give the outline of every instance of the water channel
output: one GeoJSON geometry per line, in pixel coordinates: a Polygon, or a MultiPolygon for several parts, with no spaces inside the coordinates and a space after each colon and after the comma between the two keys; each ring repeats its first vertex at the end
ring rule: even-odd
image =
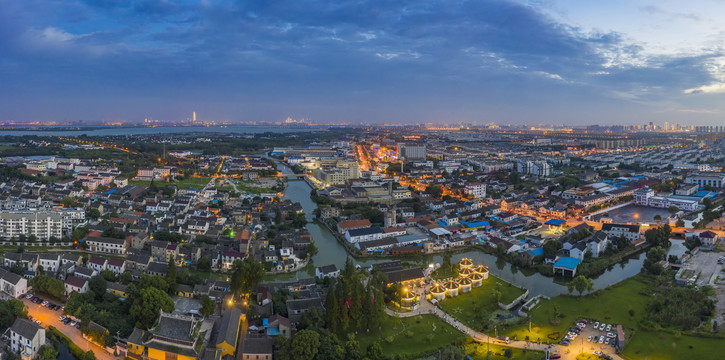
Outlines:
{"type": "MultiPolygon", "coordinates": [[[[451,260],[455,262],[465,257],[472,259],[474,263],[487,265],[491,273],[507,281],[530,290],[530,297],[540,294],[548,296],[554,296],[564,293],[568,293],[566,286],[538,273],[523,273],[516,267],[492,255],[475,250],[454,254],[451,260]]],[[[314,266],[321,266],[334,263],[339,269],[343,267],[348,255],[346,250],[327,228],[315,222],[310,222],[307,227],[319,251],[313,258],[314,266]]],[[[612,266],[603,274],[593,279],[595,290],[605,288],[620,281],[635,275],[640,272],[646,256],[643,252],[629,259],[612,266]]],[[[310,221],[314,220],[313,213],[317,205],[310,198],[311,187],[304,181],[298,180],[290,180],[283,198],[295,202],[299,202],[310,221]]],[[[357,265],[368,266],[377,262],[389,261],[385,259],[363,259],[361,260],[354,260],[357,265]]],[[[424,257],[427,262],[434,263],[441,263],[443,258],[439,255],[424,257]]],[[[282,164],[278,163],[278,170],[285,174],[292,174],[291,170],[282,164]]],[[[307,273],[298,272],[297,278],[311,277],[307,273]]]]}

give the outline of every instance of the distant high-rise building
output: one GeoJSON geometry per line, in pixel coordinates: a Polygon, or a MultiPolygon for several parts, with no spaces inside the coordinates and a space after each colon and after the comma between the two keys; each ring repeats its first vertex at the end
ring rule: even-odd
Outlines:
{"type": "Polygon", "coordinates": [[[407,160],[422,160],[426,159],[427,154],[425,145],[399,143],[397,143],[397,155],[399,159],[405,158],[407,160]]]}
{"type": "Polygon", "coordinates": [[[196,117],[196,113],[194,111],[193,113],[193,120],[191,120],[195,123],[197,121],[196,117]]]}

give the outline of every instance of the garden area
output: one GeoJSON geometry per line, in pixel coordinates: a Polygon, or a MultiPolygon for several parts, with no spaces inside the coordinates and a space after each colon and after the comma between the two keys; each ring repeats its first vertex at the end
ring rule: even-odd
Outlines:
{"type": "Polygon", "coordinates": [[[455,297],[448,297],[440,303],[441,308],[447,313],[453,316],[459,321],[476,330],[485,330],[485,325],[496,315],[509,316],[509,311],[501,310],[498,305],[499,302],[507,304],[511,302],[524,293],[524,290],[490,274],[488,279],[483,281],[482,287],[473,287],[469,293],[460,293],[455,297]]]}
{"type": "Polygon", "coordinates": [[[417,358],[431,353],[441,348],[454,344],[461,344],[466,340],[466,336],[434,315],[424,315],[406,318],[396,318],[383,315],[381,323],[381,332],[359,333],[355,336],[361,349],[366,349],[369,344],[375,342],[380,344],[385,355],[392,358],[403,356],[407,358],[417,358]]]}
{"type": "Polygon", "coordinates": [[[586,319],[615,324],[621,324],[625,329],[625,334],[629,334],[646,312],[646,307],[653,290],[649,280],[641,276],[635,276],[610,287],[582,297],[567,295],[554,296],[551,300],[543,300],[529,313],[531,320],[531,332],[527,321],[509,329],[505,329],[505,335],[513,338],[524,339],[528,336],[532,341],[551,342],[560,340],[578,319],[586,319]]]}

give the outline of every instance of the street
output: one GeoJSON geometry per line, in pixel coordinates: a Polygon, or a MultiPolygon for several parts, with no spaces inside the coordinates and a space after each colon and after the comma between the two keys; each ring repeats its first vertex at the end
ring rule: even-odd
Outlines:
{"type": "Polygon", "coordinates": [[[41,326],[47,329],[49,326],[53,326],[66,336],[84,351],[92,350],[98,360],[112,360],[116,358],[113,355],[108,353],[99,346],[88,341],[83,337],[81,331],[72,326],[63,324],[59,319],[64,314],[60,311],[51,310],[44,306],[32,302],[27,299],[22,300],[28,309],[28,315],[36,319],[41,321],[41,326]]]}

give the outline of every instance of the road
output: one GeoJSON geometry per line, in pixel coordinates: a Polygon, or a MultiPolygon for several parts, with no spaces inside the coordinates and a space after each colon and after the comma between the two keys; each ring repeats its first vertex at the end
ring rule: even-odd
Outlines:
{"type": "MultiPolygon", "coordinates": [[[[417,316],[421,314],[434,314],[445,321],[458,330],[473,338],[474,341],[481,343],[487,343],[492,341],[501,345],[495,337],[490,337],[486,334],[476,331],[461,323],[451,316],[436,307],[427,300],[420,290],[417,291],[419,298],[426,300],[420,301],[420,306],[418,310],[400,313],[394,311],[387,308],[385,310],[388,315],[395,317],[408,317],[417,316]]],[[[602,350],[616,360],[624,360],[613,352],[614,348],[609,346],[598,348],[594,348],[593,344],[588,344],[589,349],[584,349],[583,338],[581,334],[570,346],[564,346],[556,344],[550,345],[533,343],[521,340],[511,342],[504,346],[516,348],[543,351],[550,350],[550,353],[557,353],[561,354],[563,360],[574,360],[579,353],[585,351],[592,353],[596,350],[602,350]],[[582,340],[581,346],[575,345],[582,340]]]]}
{"type": "Polygon", "coordinates": [[[63,324],[58,318],[64,314],[60,311],[51,310],[39,304],[36,304],[26,299],[23,299],[24,304],[27,306],[29,315],[36,319],[40,320],[43,327],[53,326],[65,335],[83,351],[92,350],[98,360],[113,360],[116,358],[111,354],[107,353],[104,349],[97,345],[90,342],[83,337],[81,331],[72,326],[63,324]]]}

